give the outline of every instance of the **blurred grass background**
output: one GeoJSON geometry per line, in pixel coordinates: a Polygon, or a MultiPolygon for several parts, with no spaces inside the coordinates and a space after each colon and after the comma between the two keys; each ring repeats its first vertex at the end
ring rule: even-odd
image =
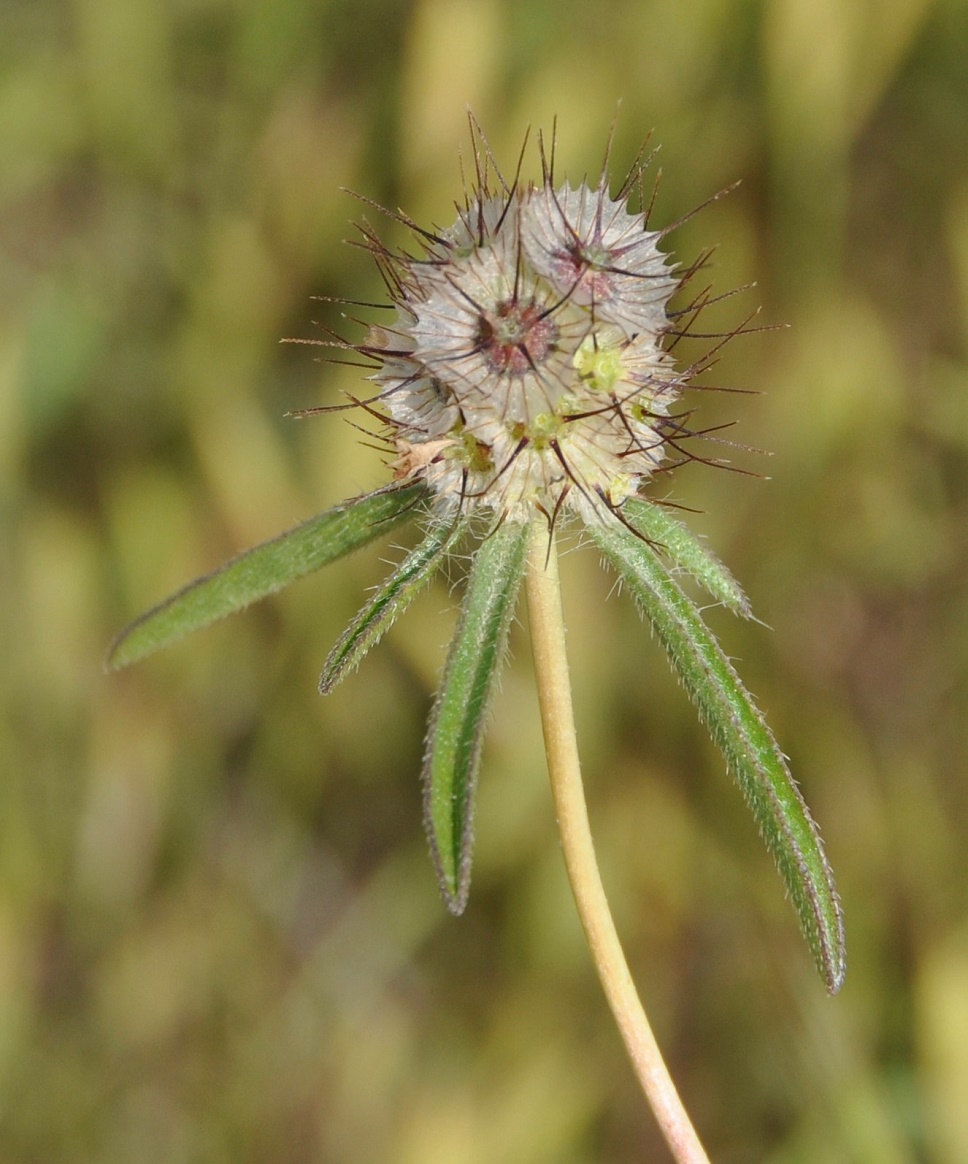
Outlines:
{"type": "Polygon", "coordinates": [[[775,727],[823,829],[847,910],[850,970],[842,996],[827,1000],[745,808],[656,647],[588,550],[564,562],[573,666],[591,809],[607,880],[637,980],[685,1099],[717,1162],[968,1161],[968,716],[968,396],[968,6],[960,0],[637,0],[601,6],[560,0],[0,0],[0,1161],[66,1161],[615,1162],[667,1159],[630,1075],[584,949],[558,855],[524,632],[520,630],[485,754],[473,891],[467,916],[455,922],[440,905],[422,835],[417,777],[424,720],[454,612],[446,581],[427,593],[358,674],[325,701],[314,690],[321,659],[392,551],[379,545],[125,674],[102,675],[104,648],[127,619],[230,554],[384,478],[379,458],[338,418],[295,422],[282,414],[359,389],[358,375],[277,340],[340,325],[339,310],[310,296],[382,297],[367,256],[341,243],[363,210],[340,186],[443,225],[452,220],[469,104],[510,171],[526,127],[559,123],[559,163],[573,177],[595,172],[620,98],[614,159],[618,174],[653,127],[664,171],[654,223],[670,222],[737,177],[744,185],[672,236],[681,259],[718,242],[716,288],[759,281],[721,320],[764,303],[763,322],[793,325],[733,344],[715,378],[766,395],[702,397],[702,420],[740,419],[736,437],[775,455],[736,454],[767,481],[690,466],[673,489],[747,588],[766,628],[708,615],[775,727]]]}

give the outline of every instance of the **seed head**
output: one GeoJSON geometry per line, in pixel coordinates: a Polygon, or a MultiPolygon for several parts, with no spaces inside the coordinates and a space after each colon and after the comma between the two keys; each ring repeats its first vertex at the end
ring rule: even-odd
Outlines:
{"type": "Polygon", "coordinates": [[[586,521],[603,519],[642,487],[667,461],[669,441],[690,434],[670,411],[693,370],[680,374],[665,346],[671,327],[668,303],[685,279],[658,248],[664,232],[649,230],[646,212],[630,208],[629,195],[640,183],[642,160],[614,199],[604,174],[597,186],[557,184],[542,144],[543,176],[538,183],[504,182],[477,127],[473,122],[476,176],[450,229],[430,233],[399,216],[420,235],[424,250],[418,257],[388,252],[365,227],[366,246],[376,255],[397,311],[393,325],[373,327],[357,350],[377,361],[376,381],[395,456],[393,467],[398,479],[425,481],[441,510],[480,511],[517,521],[575,510],[586,521]]]}

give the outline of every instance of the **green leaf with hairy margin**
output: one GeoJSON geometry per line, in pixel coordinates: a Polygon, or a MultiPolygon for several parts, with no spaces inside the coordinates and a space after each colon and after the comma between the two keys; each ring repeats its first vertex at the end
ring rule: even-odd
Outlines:
{"type": "Polygon", "coordinates": [[[727,568],[688,527],[672,516],[667,508],[639,498],[628,498],[621,507],[621,515],[646,539],[663,550],[677,567],[689,574],[715,598],[737,614],[749,618],[752,613],[747,596],[727,568]]]}
{"type": "Polygon", "coordinates": [[[197,579],[136,620],[118,636],[107,654],[106,667],[122,668],[186,635],[275,592],[409,520],[426,493],[426,487],[422,483],[385,488],[345,502],[237,556],[208,575],[197,579]]]}
{"type": "Polygon", "coordinates": [[[785,880],[819,971],[832,994],[841,987],[846,966],[842,914],[832,875],[816,826],[769,728],[691,600],[681,590],[650,546],[619,524],[588,526],[588,531],[627,585],[644,614],[650,619],[675,668],[693,699],[744,793],[763,836],[785,880]]]}
{"type": "Polygon", "coordinates": [[[397,618],[404,612],[421,588],[427,584],[442,564],[447,554],[467,529],[466,520],[458,518],[454,520],[438,521],[431,527],[422,543],[416,547],[364,605],[336,643],[324,665],[319,685],[320,694],[327,694],[352,670],[356,668],[369,650],[376,645],[397,618]]]}
{"type": "Polygon", "coordinates": [[[526,524],[506,522],[485,538],[475,553],[460,616],[430,720],[422,776],[424,796],[424,817],[439,883],[449,910],[456,915],[464,910],[469,892],[474,798],[485,722],[504,654],[516,598],[524,570],[529,529],[526,524]]]}

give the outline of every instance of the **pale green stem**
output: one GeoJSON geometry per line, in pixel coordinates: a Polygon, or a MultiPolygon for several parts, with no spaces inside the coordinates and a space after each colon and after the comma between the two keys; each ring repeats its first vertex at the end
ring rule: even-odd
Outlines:
{"type": "Polygon", "coordinates": [[[565,630],[554,541],[543,522],[534,523],[526,580],[531,638],[547,760],[564,859],[578,911],[603,989],[642,1087],[678,1164],[708,1164],[708,1159],[667,1070],[631,976],[610,911],[595,855],[582,784],[565,645],[565,630]]]}

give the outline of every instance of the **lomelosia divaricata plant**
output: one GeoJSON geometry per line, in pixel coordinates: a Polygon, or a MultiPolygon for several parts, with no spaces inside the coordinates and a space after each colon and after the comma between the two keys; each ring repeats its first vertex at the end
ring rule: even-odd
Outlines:
{"type": "Polygon", "coordinates": [[[378,425],[394,479],[383,488],[332,508],[195,581],[129,626],[110,648],[109,666],[122,667],[411,521],[423,531],[419,543],[363,605],[325,661],[319,688],[325,694],[353,670],[449,557],[460,552],[471,560],[460,615],[430,716],[422,773],[425,822],[438,879],[449,910],[464,911],[470,886],[473,811],[483,735],[521,585],[525,584],[543,730],[565,861],[590,948],[630,1057],[677,1160],[706,1159],[662,1061],[624,960],[597,869],[583,796],[570,695],[555,546],[561,531],[578,528],[612,568],[651,625],[746,798],[790,895],[827,990],[840,989],[845,965],[841,910],[818,832],[771,731],[676,575],[688,574],[718,602],[744,617],[750,614],[747,598],[727,570],[656,495],[656,480],[687,459],[716,460],[694,452],[714,435],[695,429],[682,394],[746,325],[710,339],[702,357],[681,367],[673,353],[711,297],[687,292],[707,256],[681,269],[661,249],[669,229],[651,230],[642,191],[644,152],[613,195],[608,184],[608,154],[598,183],[572,185],[555,174],[554,144],[540,139],[541,180],[503,178],[477,123],[471,119],[473,165],[452,227],[427,231],[397,212],[419,241],[420,254],[390,252],[366,223],[361,236],[383,274],[394,316],[354,343],[338,338],[313,342],[353,351],[370,363],[372,390],[335,409],[353,409],[378,425]]]}

